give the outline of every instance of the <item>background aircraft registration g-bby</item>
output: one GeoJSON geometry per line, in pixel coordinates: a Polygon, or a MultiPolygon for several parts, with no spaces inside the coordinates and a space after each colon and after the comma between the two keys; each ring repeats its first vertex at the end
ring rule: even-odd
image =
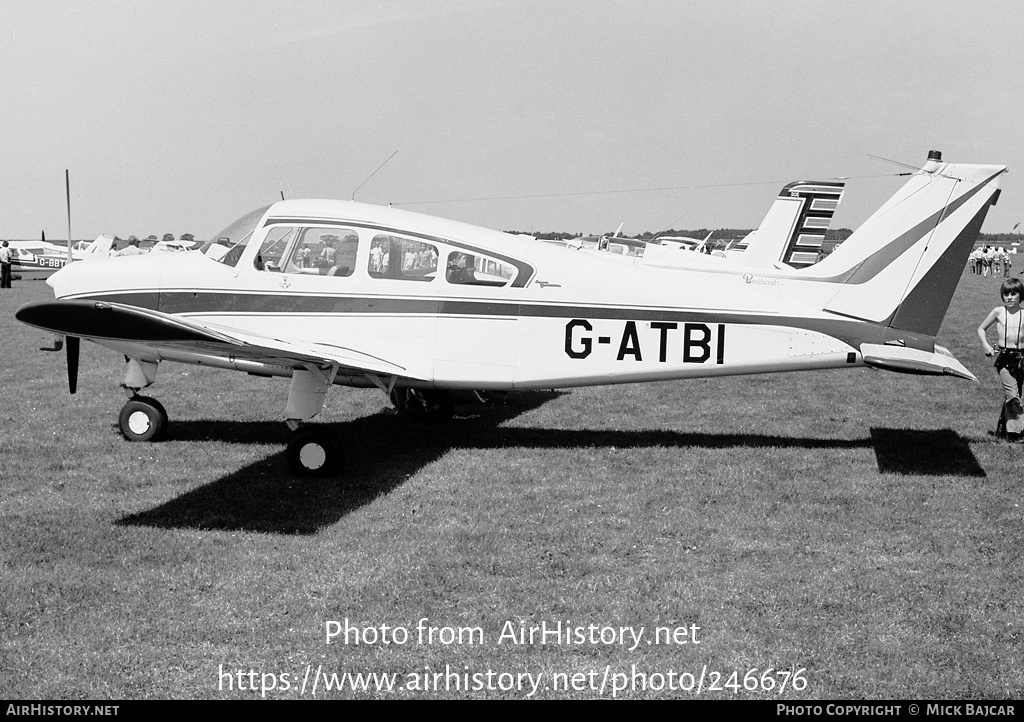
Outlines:
{"type": "Polygon", "coordinates": [[[25,305],[16,314],[22,322],[67,336],[69,383],[74,394],[81,337],[129,358],[123,385],[131,397],[120,413],[120,430],[130,441],[160,438],[169,423],[161,403],[137,394],[155,381],[161,362],[176,361],[291,379],[284,416],[295,434],[288,447],[288,461],[298,473],[327,473],[341,469],[339,442],[323,426],[299,426],[318,414],[331,385],[376,386],[438,414],[451,413],[450,391],[549,388],[754,373],[870,366],[894,371],[974,378],[935,338],[989,205],[995,202],[1004,166],[944,163],[935,151],[925,165],[842,245],[818,264],[795,270],[720,268],[679,270],[627,264],[452,221],[393,209],[342,201],[290,199],[246,214],[198,251],[71,263],[48,279],[57,300],[25,305]]]}

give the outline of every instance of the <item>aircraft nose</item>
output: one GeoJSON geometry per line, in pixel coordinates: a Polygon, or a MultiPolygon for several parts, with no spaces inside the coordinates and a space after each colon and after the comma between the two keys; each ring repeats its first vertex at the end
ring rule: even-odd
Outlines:
{"type": "Polygon", "coordinates": [[[78,263],[69,263],[51,275],[45,282],[53,289],[55,298],[61,298],[73,294],[78,283],[77,282],[81,275],[78,263]]]}
{"type": "Polygon", "coordinates": [[[102,294],[107,295],[113,292],[128,292],[142,288],[150,289],[159,287],[163,268],[172,254],[144,255],[130,257],[116,257],[74,261],[55,273],[47,281],[53,290],[56,298],[78,297],[93,294],[102,294]]]}

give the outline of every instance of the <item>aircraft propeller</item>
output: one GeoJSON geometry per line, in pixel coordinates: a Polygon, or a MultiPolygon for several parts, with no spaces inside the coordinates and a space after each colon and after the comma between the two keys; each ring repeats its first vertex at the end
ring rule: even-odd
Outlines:
{"type": "Polygon", "coordinates": [[[77,388],[79,361],[80,338],[73,336],[66,336],[66,341],[65,345],[66,349],[67,369],[70,394],[75,395],[77,388]]]}

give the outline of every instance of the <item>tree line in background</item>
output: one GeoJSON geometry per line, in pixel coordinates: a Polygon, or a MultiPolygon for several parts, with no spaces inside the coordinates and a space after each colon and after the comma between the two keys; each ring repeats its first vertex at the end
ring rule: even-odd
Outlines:
{"type": "MultiPolygon", "coordinates": [[[[130,235],[127,239],[123,239],[115,235],[113,240],[116,242],[124,240],[128,242],[135,240],[140,241],[140,243],[153,244],[157,243],[158,241],[169,242],[176,240],[174,235],[166,232],[160,240],[156,235],[150,235],[143,239],[141,239],[134,235],[130,235]]],[[[195,242],[194,234],[186,233],[180,236],[179,240],[189,242],[195,242]]]]}

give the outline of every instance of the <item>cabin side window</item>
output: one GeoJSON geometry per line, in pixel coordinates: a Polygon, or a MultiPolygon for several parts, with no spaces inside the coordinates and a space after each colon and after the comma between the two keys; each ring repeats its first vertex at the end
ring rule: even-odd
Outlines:
{"type": "Polygon", "coordinates": [[[236,267],[252,234],[250,233],[236,242],[232,242],[229,237],[220,237],[211,244],[206,244],[209,246],[208,250],[204,250],[204,254],[218,262],[231,267],[236,267]]]}
{"type": "Polygon", "coordinates": [[[350,228],[321,228],[276,228],[269,233],[261,249],[261,257],[265,247],[272,258],[275,252],[281,254],[274,268],[267,266],[267,258],[263,256],[264,270],[272,271],[280,270],[286,273],[345,277],[353,275],[359,243],[358,231],[350,228]]]}
{"type": "Polygon", "coordinates": [[[516,268],[509,264],[486,256],[458,251],[452,251],[448,257],[446,267],[446,278],[449,283],[461,285],[467,285],[500,287],[508,285],[516,275],[516,268]]]}
{"type": "Polygon", "coordinates": [[[439,255],[436,246],[428,243],[386,234],[378,234],[371,241],[368,265],[368,271],[371,277],[426,282],[432,281],[436,276],[439,255]]]}
{"type": "Polygon", "coordinates": [[[273,227],[268,232],[253,262],[257,270],[273,272],[280,272],[284,267],[283,258],[288,247],[297,234],[298,229],[291,227],[273,227]]]}

